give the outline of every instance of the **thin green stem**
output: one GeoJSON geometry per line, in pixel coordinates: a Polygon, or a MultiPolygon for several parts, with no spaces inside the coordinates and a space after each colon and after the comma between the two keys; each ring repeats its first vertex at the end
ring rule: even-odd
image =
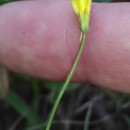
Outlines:
{"type": "Polygon", "coordinates": [[[64,93],[67,88],[70,81],[73,75],[79,60],[84,47],[85,39],[85,37],[86,33],[82,32],[81,35],[80,47],[76,58],[74,62],[73,66],[65,82],[57,98],[53,108],[50,116],[48,122],[46,129],[46,130],[50,130],[51,125],[56,112],[57,108],[62,97],[64,93]]]}

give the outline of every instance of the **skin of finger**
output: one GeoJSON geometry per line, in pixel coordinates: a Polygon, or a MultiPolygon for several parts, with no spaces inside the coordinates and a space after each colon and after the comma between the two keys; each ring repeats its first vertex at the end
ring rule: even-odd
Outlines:
{"type": "MultiPolygon", "coordinates": [[[[62,1],[59,0],[55,1],[50,0],[46,1],[32,1],[18,2],[4,5],[0,7],[0,64],[16,72],[38,77],[44,79],[59,81],[64,80],[71,68],[79,47],[80,35],[79,23],[69,1],[64,0],[62,1]]],[[[91,13],[90,29],[87,35],[84,50],[74,75],[73,81],[88,82],[104,87],[113,89],[124,92],[130,92],[130,52],[130,12],[129,3],[100,4],[92,4],[91,13]]]]}

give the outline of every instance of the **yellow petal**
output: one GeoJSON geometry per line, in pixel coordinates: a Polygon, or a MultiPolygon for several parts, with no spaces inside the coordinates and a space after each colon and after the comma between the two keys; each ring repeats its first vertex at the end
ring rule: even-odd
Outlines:
{"type": "Polygon", "coordinates": [[[91,4],[92,0],[71,0],[72,6],[76,14],[78,15],[81,27],[82,32],[83,31],[86,31],[88,28],[89,22],[90,12],[91,4]]]}
{"type": "Polygon", "coordinates": [[[77,1],[78,0],[71,0],[73,8],[76,14],[79,15],[79,9],[80,11],[79,6],[79,5],[77,1]]]}
{"type": "Polygon", "coordinates": [[[89,14],[90,12],[90,11],[92,0],[87,0],[87,10],[89,14]]]}

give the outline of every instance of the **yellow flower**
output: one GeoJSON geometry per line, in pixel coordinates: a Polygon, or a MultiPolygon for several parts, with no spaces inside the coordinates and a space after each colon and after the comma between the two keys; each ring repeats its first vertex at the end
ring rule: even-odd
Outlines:
{"type": "Polygon", "coordinates": [[[86,32],[87,31],[89,26],[90,12],[91,4],[92,0],[71,0],[72,4],[74,10],[78,16],[80,22],[81,30],[81,31],[86,32]]]}

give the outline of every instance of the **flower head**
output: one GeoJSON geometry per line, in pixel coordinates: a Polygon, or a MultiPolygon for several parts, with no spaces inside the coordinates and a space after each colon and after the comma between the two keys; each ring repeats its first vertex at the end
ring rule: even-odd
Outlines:
{"type": "Polygon", "coordinates": [[[87,31],[89,26],[90,12],[91,4],[92,0],[71,0],[73,8],[75,12],[78,16],[81,28],[81,31],[86,32],[87,31]]]}

